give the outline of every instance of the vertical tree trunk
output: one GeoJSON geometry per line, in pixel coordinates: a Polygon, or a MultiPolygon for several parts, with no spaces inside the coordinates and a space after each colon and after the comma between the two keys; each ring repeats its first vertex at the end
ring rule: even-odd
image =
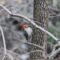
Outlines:
{"type": "MultiPolygon", "coordinates": [[[[42,52],[36,52],[31,54],[31,59],[29,60],[46,60],[46,54],[47,40],[47,34],[34,27],[34,31],[32,41],[32,43],[34,43],[43,47],[44,51],[42,52]]],[[[43,28],[47,29],[47,20],[48,16],[47,18],[47,12],[46,1],[44,0],[34,0],[34,21],[38,21],[35,23],[40,23],[38,25],[42,26],[43,28]]],[[[30,50],[37,50],[38,49],[39,51],[39,48],[35,47],[31,47],[33,48],[30,50]]]]}

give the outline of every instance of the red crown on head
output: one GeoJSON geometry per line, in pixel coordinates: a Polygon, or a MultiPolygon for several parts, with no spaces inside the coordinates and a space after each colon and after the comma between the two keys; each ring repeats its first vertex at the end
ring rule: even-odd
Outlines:
{"type": "Polygon", "coordinates": [[[24,23],[20,25],[21,29],[23,29],[28,28],[28,24],[24,23]]]}

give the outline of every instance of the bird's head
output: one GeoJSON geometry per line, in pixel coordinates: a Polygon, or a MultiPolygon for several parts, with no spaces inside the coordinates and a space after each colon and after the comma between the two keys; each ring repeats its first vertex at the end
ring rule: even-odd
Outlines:
{"type": "Polygon", "coordinates": [[[20,24],[20,28],[24,30],[25,29],[29,27],[28,25],[29,24],[24,23],[20,24]]]}

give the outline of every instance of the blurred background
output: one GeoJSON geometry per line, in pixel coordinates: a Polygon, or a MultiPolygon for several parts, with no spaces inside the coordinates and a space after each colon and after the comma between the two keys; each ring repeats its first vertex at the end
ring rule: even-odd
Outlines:
{"type": "MultiPolygon", "coordinates": [[[[49,32],[50,32],[60,39],[60,0],[46,0],[48,6],[48,28],[47,28],[49,32]]],[[[33,11],[34,11],[34,0],[0,0],[0,4],[4,5],[6,7],[13,13],[18,13],[26,16],[29,17],[30,19],[35,19],[33,18],[33,11]]],[[[10,41],[13,45],[14,48],[13,49],[11,45],[9,46],[9,45],[7,45],[7,48],[10,49],[14,50],[16,52],[19,53],[23,55],[24,59],[20,58],[23,60],[25,59],[26,60],[25,57],[26,56],[26,58],[29,58],[29,56],[28,55],[24,55],[24,53],[28,51],[28,49],[30,46],[26,45],[26,44],[19,43],[20,45],[15,45],[16,43],[15,39],[13,42],[12,41],[10,41]],[[25,51],[25,52],[22,53],[22,50],[25,51]],[[18,48],[16,48],[15,46],[18,46],[18,48]],[[22,49],[22,50],[19,50],[22,49]],[[19,48],[21,48],[19,49],[19,48]],[[14,41],[15,41],[15,42],[14,41]],[[14,44],[13,43],[14,43],[14,44]],[[21,51],[21,52],[20,52],[21,51]]],[[[4,20],[5,19],[7,20],[6,18],[8,17],[8,13],[3,10],[2,10],[2,8],[0,8],[0,24],[15,29],[15,26],[12,25],[11,26],[9,24],[11,24],[12,23],[4,20]],[[5,14],[5,15],[4,15],[5,14]],[[8,23],[7,22],[8,22],[8,23]]],[[[47,49],[48,54],[50,54],[50,52],[52,51],[52,49],[56,42],[55,40],[52,39],[49,35],[47,40],[48,40],[48,46],[47,47],[49,47],[47,49]]],[[[18,37],[16,38],[16,40],[18,39],[24,40],[25,41],[25,37],[23,37],[24,38],[20,37],[20,35],[22,36],[22,34],[19,35],[19,36],[17,36],[17,34],[15,32],[16,36],[18,37]],[[22,39],[21,39],[22,38],[22,39]]],[[[10,34],[8,34],[10,37],[6,38],[8,40],[8,39],[11,39],[12,36],[10,34]]],[[[9,33],[9,31],[11,32],[9,29],[7,29],[8,33],[9,33]]],[[[9,41],[8,41],[7,44],[10,44],[8,43],[9,41]]],[[[13,39],[15,38],[15,35],[13,39]]],[[[19,20],[19,18],[17,18],[19,20]]],[[[24,22],[26,22],[25,20],[24,22]]],[[[27,22],[29,24],[29,22],[27,22]]],[[[5,32],[7,34],[7,32],[5,32]]],[[[21,19],[22,22],[22,19],[21,19]]],[[[13,33],[14,33],[14,30],[13,33]]],[[[18,41],[20,41],[18,40],[18,41]]],[[[24,20],[24,19],[23,19],[24,20]]],[[[5,30],[5,29],[4,30],[5,30]]],[[[16,31],[15,31],[16,32],[16,31]]],[[[19,33],[19,32],[18,33],[19,33]]],[[[6,35],[7,36],[7,35],[6,35]]],[[[18,43],[18,42],[17,42],[18,43]]]]}

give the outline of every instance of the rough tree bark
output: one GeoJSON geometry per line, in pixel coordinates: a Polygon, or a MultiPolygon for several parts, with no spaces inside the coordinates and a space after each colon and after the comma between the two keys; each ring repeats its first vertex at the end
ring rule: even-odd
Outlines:
{"type": "MultiPolygon", "coordinates": [[[[31,54],[31,56],[30,60],[46,60],[46,54],[47,40],[47,34],[34,27],[33,30],[34,28],[33,38],[32,39],[32,43],[34,43],[43,47],[44,51],[42,52],[36,52],[31,54]]],[[[34,21],[38,21],[35,23],[40,23],[38,25],[42,26],[43,28],[47,29],[47,21],[48,19],[47,14],[48,16],[47,12],[47,8],[46,1],[44,0],[34,0],[34,21]]],[[[31,51],[32,50],[37,50],[38,49],[39,51],[39,48],[35,47],[32,47],[31,51]]]]}

